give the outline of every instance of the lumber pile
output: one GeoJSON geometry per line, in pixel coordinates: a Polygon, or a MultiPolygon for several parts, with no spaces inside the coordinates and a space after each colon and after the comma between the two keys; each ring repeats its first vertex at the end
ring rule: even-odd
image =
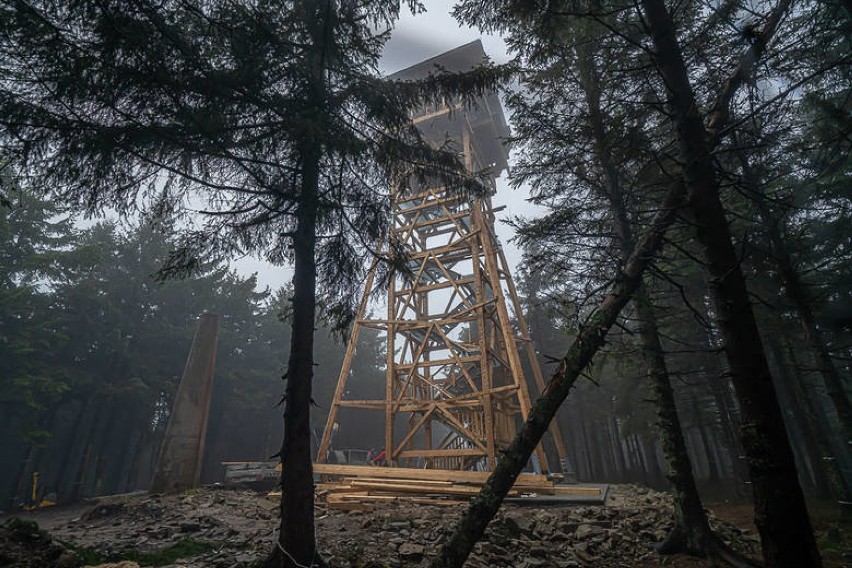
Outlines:
{"type": "MultiPolygon", "coordinates": [[[[485,472],[397,468],[327,464],[314,464],[314,472],[320,476],[322,481],[317,484],[317,498],[325,501],[330,509],[347,510],[372,510],[375,504],[386,502],[408,502],[437,505],[453,505],[463,503],[479,492],[489,473],[485,472]]],[[[601,488],[587,487],[558,486],[554,480],[542,475],[523,473],[518,478],[508,497],[518,497],[524,495],[599,494],[601,488]]]]}

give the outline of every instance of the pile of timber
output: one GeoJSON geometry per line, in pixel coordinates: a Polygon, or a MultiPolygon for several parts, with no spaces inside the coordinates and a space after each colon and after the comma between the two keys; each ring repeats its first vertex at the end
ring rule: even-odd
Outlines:
{"type": "MultiPolygon", "coordinates": [[[[329,464],[314,464],[314,472],[319,475],[322,481],[316,485],[318,499],[325,501],[330,509],[347,510],[372,510],[374,504],[386,502],[407,502],[438,505],[455,505],[465,502],[478,493],[490,474],[486,472],[378,467],[329,464]]],[[[576,487],[556,485],[558,480],[540,474],[521,473],[507,497],[543,495],[583,494],[594,491],[600,492],[599,488],[576,487]]]]}

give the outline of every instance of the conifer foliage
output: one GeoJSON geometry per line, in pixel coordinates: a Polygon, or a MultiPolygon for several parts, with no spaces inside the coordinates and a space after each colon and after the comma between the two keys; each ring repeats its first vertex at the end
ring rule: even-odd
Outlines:
{"type": "MultiPolygon", "coordinates": [[[[462,188],[476,190],[480,184],[465,174],[456,156],[423,144],[408,118],[413,107],[462,93],[474,95],[493,85],[500,72],[484,69],[460,77],[437,75],[422,83],[395,84],[378,79],[376,65],[388,28],[398,14],[401,2],[325,0],[234,2],[224,0],[119,2],[82,0],[74,2],[9,2],[0,9],[0,120],[3,151],[20,165],[29,185],[49,189],[65,201],[96,212],[109,205],[125,213],[139,209],[150,218],[185,216],[188,227],[164,271],[192,273],[202,260],[250,251],[294,266],[291,351],[286,378],[281,536],[274,563],[309,565],[315,561],[309,415],[313,369],[313,335],[319,295],[327,316],[346,324],[369,249],[381,240],[389,219],[389,181],[413,173],[437,175],[462,188]]],[[[420,9],[418,1],[405,2],[410,10],[420,9]]]]}

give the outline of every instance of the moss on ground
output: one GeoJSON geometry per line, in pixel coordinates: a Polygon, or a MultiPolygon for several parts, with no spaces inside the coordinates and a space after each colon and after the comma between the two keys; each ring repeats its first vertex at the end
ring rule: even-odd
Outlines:
{"type": "Polygon", "coordinates": [[[134,561],[141,566],[163,566],[172,564],[181,559],[199,555],[214,549],[216,545],[209,542],[190,539],[182,539],[162,549],[151,552],[143,552],[131,549],[115,554],[104,555],[93,549],[65,542],[63,544],[72,550],[87,564],[97,564],[107,562],[134,561]]]}
{"type": "Polygon", "coordinates": [[[161,566],[174,563],[177,560],[202,554],[214,549],[215,545],[209,542],[190,539],[183,539],[155,552],[145,553],[135,550],[124,551],[121,555],[121,560],[127,560],[134,561],[143,566],[161,566]]]}

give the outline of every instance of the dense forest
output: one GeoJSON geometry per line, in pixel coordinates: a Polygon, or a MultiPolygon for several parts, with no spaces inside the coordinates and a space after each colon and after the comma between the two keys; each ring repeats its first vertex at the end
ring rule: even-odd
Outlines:
{"type": "MultiPolygon", "coordinates": [[[[82,229],[52,204],[16,190],[11,204],[3,210],[4,257],[3,321],[3,509],[12,510],[29,495],[32,471],[40,472],[41,493],[54,493],[60,502],[147,488],[198,315],[208,310],[222,314],[222,322],[203,481],[221,481],[220,461],[268,458],[274,454],[280,437],[279,382],[287,352],[286,288],[273,293],[257,290],[255,281],[213,264],[205,267],[203,277],[165,280],[157,275],[173,245],[167,228],[104,222],[82,229]],[[93,437],[94,432],[112,433],[112,437],[93,437]]],[[[654,410],[641,365],[631,354],[637,349],[630,333],[620,334],[559,412],[573,471],[579,481],[635,481],[665,488],[665,465],[657,435],[650,428],[654,410]]],[[[738,413],[716,352],[700,348],[710,332],[692,313],[679,316],[677,347],[667,349],[672,362],[683,359],[678,395],[689,419],[683,422],[698,480],[708,492],[748,494],[737,438],[738,413]],[[683,334],[689,324],[696,329],[690,350],[683,334]]],[[[804,485],[814,496],[831,497],[837,480],[826,473],[823,456],[847,457],[830,445],[821,449],[815,442],[840,443],[836,430],[829,422],[825,392],[811,387],[815,364],[796,360],[799,329],[767,318],[766,325],[775,325],[783,341],[779,371],[796,388],[814,398],[784,398],[791,409],[806,402],[809,414],[789,414],[804,485]]],[[[566,347],[573,323],[563,309],[549,309],[541,271],[517,274],[528,319],[545,371],[566,347]]],[[[323,329],[318,338],[317,404],[311,417],[315,436],[325,426],[325,413],[343,356],[343,338],[323,329]]],[[[385,358],[382,336],[363,334],[354,361],[352,389],[383,383],[385,358]]],[[[356,428],[336,432],[335,447],[366,449],[381,446],[381,424],[359,424],[356,428]]]]}
{"type": "MultiPolygon", "coordinates": [[[[0,218],[3,239],[2,340],[2,482],[2,510],[14,510],[30,496],[32,472],[39,472],[40,495],[52,494],[62,503],[98,495],[121,493],[148,488],[171,406],[199,315],[207,310],[220,314],[222,322],[202,479],[207,482],[222,481],[221,460],[264,460],[276,453],[281,435],[279,379],[286,361],[288,333],[283,288],[275,293],[258,289],[254,276],[242,277],[221,264],[207,264],[196,278],[164,280],[157,275],[169,251],[175,246],[169,228],[101,222],[84,229],[51,203],[16,190],[7,194],[13,199],[0,218]]],[[[327,404],[343,354],[341,338],[324,329],[318,336],[317,353],[324,363],[318,373],[319,405],[327,404]]],[[[361,376],[382,375],[376,365],[379,345],[362,349],[354,361],[361,376]]],[[[313,414],[314,429],[325,426],[322,410],[313,414]]]]}
{"type": "MultiPolygon", "coordinates": [[[[766,565],[796,567],[821,565],[805,498],[852,504],[852,267],[850,5],[829,0],[683,3],[538,0],[460,1],[453,12],[461,23],[504,36],[512,62],[454,74],[441,70],[419,82],[390,81],[378,74],[378,60],[401,9],[419,12],[420,2],[278,1],[81,2],[4,2],[0,8],[0,236],[0,508],[12,507],[25,495],[34,471],[60,500],[145,489],[198,315],[213,310],[222,319],[204,479],[216,480],[223,459],[282,459],[281,533],[270,565],[302,566],[315,560],[312,457],[343,354],[343,344],[367,266],[388,231],[394,184],[406,178],[435,179],[465,195],[481,195],[485,172],[469,172],[450,147],[432,148],[408,120],[412,110],[452,102],[469,109],[482,93],[502,88],[513,131],[512,185],[528,194],[540,213],[511,219],[525,257],[517,277],[531,331],[550,381],[433,565],[462,566],[554,417],[561,421],[574,475],[587,481],[635,481],[673,490],[674,528],[662,547],[741,564],[712,534],[700,499],[725,494],[752,501],[766,565]],[[292,281],[272,292],[229,268],[229,259],[249,254],[295,269],[292,281]],[[97,224],[81,222],[82,212],[102,218],[97,224]]],[[[384,381],[382,336],[368,333],[354,367],[374,385],[384,381]]],[[[357,435],[341,430],[336,446],[372,447],[383,426],[365,423],[357,435]]],[[[404,251],[393,251],[379,277],[402,270],[404,251]]]]}

